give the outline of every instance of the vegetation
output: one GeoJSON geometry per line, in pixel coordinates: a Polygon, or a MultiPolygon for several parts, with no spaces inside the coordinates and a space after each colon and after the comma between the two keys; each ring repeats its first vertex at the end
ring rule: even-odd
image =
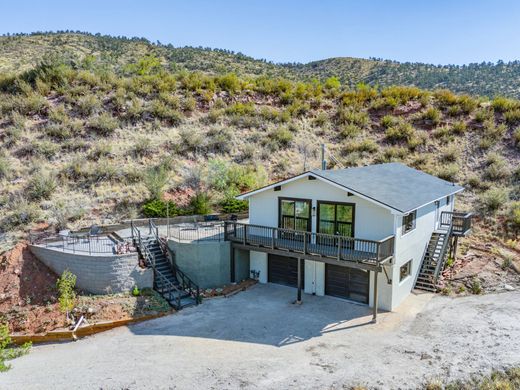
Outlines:
{"type": "Polygon", "coordinates": [[[25,342],[22,346],[18,347],[10,347],[11,339],[9,335],[9,328],[7,324],[0,324],[0,372],[4,372],[10,369],[12,367],[6,363],[7,360],[11,360],[18,357],[28,353],[32,345],[30,342],[25,342]]]}
{"type": "MultiPolygon", "coordinates": [[[[318,149],[321,142],[344,166],[399,161],[450,181],[469,184],[458,206],[467,209],[480,210],[497,234],[505,226],[512,235],[516,227],[510,205],[518,199],[520,154],[518,130],[520,125],[514,118],[520,104],[513,98],[486,99],[456,94],[445,89],[432,92],[409,86],[375,87],[365,84],[353,85],[339,74],[311,81],[296,75],[278,73],[279,66],[255,61],[226,52],[157,46],[139,39],[131,40],[75,34],[51,34],[43,36],[7,37],[0,39],[0,52],[7,53],[1,67],[17,61],[22,72],[1,75],[0,81],[0,228],[3,233],[14,234],[41,220],[73,228],[87,223],[104,223],[137,216],[166,216],[166,204],[171,216],[195,212],[202,214],[221,211],[232,213],[245,211],[248,205],[233,198],[237,194],[320,165],[318,149]],[[18,46],[33,52],[38,64],[24,64],[18,46]],[[52,55],[40,53],[36,41],[53,48],[52,55]],[[67,42],[75,42],[75,49],[67,54],[59,50],[67,42]],[[215,63],[229,61],[216,72],[215,63]],[[233,60],[240,57],[242,61],[235,69],[233,60]],[[183,57],[183,51],[194,57],[183,57]],[[88,43],[89,51],[81,49],[88,43]]],[[[299,66],[285,66],[284,70],[299,73],[299,66]]]]}
{"type": "Polygon", "coordinates": [[[74,289],[76,282],[76,276],[69,271],[65,270],[57,281],[57,286],[59,295],[58,299],[60,310],[67,315],[68,319],[70,313],[74,307],[76,300],[76,294],[74,289]]]}

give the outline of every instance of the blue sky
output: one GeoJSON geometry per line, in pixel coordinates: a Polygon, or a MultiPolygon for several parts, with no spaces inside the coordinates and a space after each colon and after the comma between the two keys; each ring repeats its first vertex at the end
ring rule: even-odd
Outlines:
{"type": "Polygon", "coordinates": [[[38,1],[22,0],[12,1],[4,0],[0,6],[0,33],[26,32],[70,29],[113,35],[137,36],[178,46],[190,45],[228,49],[277,62],[305,62],[337,56],[370,57],[439,64],[461,64],[475,62],[520,59],[518,43],[520,36],[520,1],[506,0],[429,0],[379,0],[375,1],[331,0],[278,0],[166,1],[156,0],[136,1],[130,0],[38,1]]]}

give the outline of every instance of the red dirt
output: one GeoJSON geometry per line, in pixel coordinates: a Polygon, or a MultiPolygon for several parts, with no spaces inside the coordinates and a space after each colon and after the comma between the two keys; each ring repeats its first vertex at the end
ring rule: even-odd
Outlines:
{"type": "Polygon", "coordinates": [[[59,312],[57,305],[57,291],[56,284],[57,276],[34,256],[29,250],[26,242],[20,242],[10,251],[0,255],[0,322],[8,322],[10,332],[39,333],[54,329],[65,325],[65,316],[59,312]]]}

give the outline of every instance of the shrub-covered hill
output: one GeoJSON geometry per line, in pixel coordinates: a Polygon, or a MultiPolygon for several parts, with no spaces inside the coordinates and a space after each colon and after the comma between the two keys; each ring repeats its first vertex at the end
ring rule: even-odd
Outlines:
{"type": "Polygon", "coordinates": [[[499,95],[520,98],[520,62],[471,64],[462,66],[448,65],[442,66],[420,63],[403,63],[386,60],[351,58],[347,57],[326,59],[305,64],[275,64],[225,50],[204,48],[178,47],[158,43],[152,44],[147,39],[104,36],[97,34],[62,32],[60,33],[36,33],[29,35],[14,35],[0,37],[0,72],[17,72],[26,70],[38,64],[45,56],[55,55],[77,61],[82,60],[91,61],[94,55],[97,63],[116,71],[120,71],[146,54],[156,56],[166,69],[172,71],[184,70],[209,72],[217,74],[223,74],[231,72],[246,76],[263,75],[289,78],[295,81],[325,80],[330,77],[338,77],[343,84],[353,87],[359,83],[384,86],[401,85],[414,86],[430,90],[445,88],[460,93],[493,97],[499,95]]]}
{"type": "Polygon", "coordinates": [[[511,227],[520,225],[519,181],[520,177],[520,101],[502,98],[491,100],[477,99],[443,90],[429,92],[411,87],[389,87],[379,91],[366,85],[351,89],[343,87],[337,79],[306,83],[266,77],[238,77],[234,74],[212,75],[196,72],[168,72],[149,55],[121,74],[87,62],[68,64],[48,61],[17,76],[4,76],[0,82],[0,229],[9,236],[44,220],[59,226],[109,222],[143,214],[161,214],[166,199],[172,201],[170,211],[179,213],[239,210],[243,205],[230,199],[237,193],[312,167],[319,167],[319,145],[324,142],[342,166],[353,166],[378,162],[400,161],[448,180],[464,184],[468,189],[457,208],[480,210],[488,219],[486,225],[493,233],[507,221],[511,227]]]}

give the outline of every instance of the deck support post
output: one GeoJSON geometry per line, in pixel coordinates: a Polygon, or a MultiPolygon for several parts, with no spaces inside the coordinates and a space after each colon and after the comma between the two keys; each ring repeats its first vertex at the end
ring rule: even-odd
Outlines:
{"type": "Polygon", "coordinates": [[[373,274],[374,272],[374,276],[373,305],[373,316],[372,323],[376,323],[377,321],[378,301],[378,271],[374,269],[373,274]]]}
{"type": "Polygon", "coordinates": [[[458,236],[456,236],[453,238],[452,247],[452,257],[455,262],[456,259],[457,250],[458,242],[458,236]]]}
{"type": "Polygon", "coordinates": [[[302,302],[301,297],[302,293],[301,289],[302,285],[301,270],[302,272],[302,258],[297,258],[298,263],[297,270],[297,299],[296,303],[299,304],[303,303],[302,302]]]}
{"type": "Polygon", "coordinates": [[[231,243],[230,250],[230,282],[232,283],[236,283],[235,268],[235,249],[231,243]]]}

